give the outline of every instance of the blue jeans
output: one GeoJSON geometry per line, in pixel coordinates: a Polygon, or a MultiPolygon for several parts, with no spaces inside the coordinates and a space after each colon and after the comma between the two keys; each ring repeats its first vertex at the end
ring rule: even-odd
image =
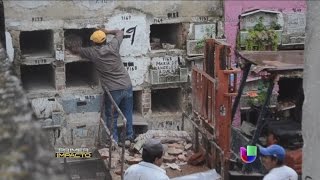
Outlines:
{"type": "MultiPolygon", "coordinates": [[[[132,115],[133,111],[133,94],[132,85],[130,88],[121,90],[110,91],[111,94],[114,100],[126,118],[127,119],[126,134],[126,139],[130,139],[129,140],[133,139],[132,115]]],[[[105,120],[107,125],[109,129],[111,129],[112,117],[112,103],[107,94],[105,94],[105,115],[106,119],[105,120]]],[[[114,108],[114,113],[113,118],[114,116],[113,133],[113,137],[116,142],[118,142],[118,130],[117,126],[118,112],[114,108]]]]}

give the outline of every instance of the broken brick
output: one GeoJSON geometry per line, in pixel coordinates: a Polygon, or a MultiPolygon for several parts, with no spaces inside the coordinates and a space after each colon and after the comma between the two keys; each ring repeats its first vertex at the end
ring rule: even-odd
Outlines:
{"type": "Polygon", "coordinates": [[[164,156],[163,159],[164,162],[167,163],[174,163],[176,160],[176,158],[172,156],[164,156]]]}
{"type": "Polygon", "coordinates": [[[184,154],[180,154],[178,157],[178,158],[180,161],[184,161],[185,162],[187,160],[185,155],[184,154]]]}
{"type": "Polygon", "coordinates": [[[174,148],[168,148],[167,152],[169,153],[167,154],[174,155],[178,155],[183,153],[183,150],[174,148]]]}
{"type": "Polygon", "coordinates": [[[168,144],[168,148],[173,148],[180,149],[184,150],[184,146],[180,144],[176,143],[172,143],[174,144],[168,144]]]}
{"type": "Polygon", "coordinates": [[[104,149],[99,149],[98,151],[101,157],[101,159],[105,159],[104,160],[108,158],[109,156],[109,149],[107,148],[102,148],[104,149]]]}
{"type": "Polygon", "coordinates": [[[192,144],[188,144],[185,146],[185,150],[190,150],[192,148],[192,144]]]}
{"type": "Polygon", "coordinates": [[[129,165],[137,164],[141,162],[142,160],[142,158],[136,157],[138,158],[134,158],[130,159],[127,161],[129,165]]]}
{"type": "Polygon", "coordinates": [[[203,151],[199,151],[201,152],[195,153],[192,155],[191,156],[188,161],[188,164],[194,165],[197,166],[195,165],[200,165],[204,163],[205,159],[205,153],[203,151]]]}

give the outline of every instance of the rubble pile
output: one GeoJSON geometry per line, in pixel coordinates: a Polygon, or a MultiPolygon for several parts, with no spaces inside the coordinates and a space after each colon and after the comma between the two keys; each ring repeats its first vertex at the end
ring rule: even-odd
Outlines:
{"type": "MultiPolygon", "coordinates": [[[[131,144],[129,148],[126,148],[124,158],[125,162],[124,169],[126,169],[131,165],[136,164],[142,161],[142,147],[146,140],[152,138],[159,139],[164,146],[164,150],[163,163],[161,167],[164,169],[169,168],[181,171],[180,166],[188,164],[194,165],[198,165],[205,161],[205,157],[203,152],[194,153],[192,149],[191,137],[188,133],[184,131],[162,130],[150,130],[145,133],[140,135],[135,139],[134,143],[131,144]]],[[[120,175],[120,169],[121,151],[119,148],[115,148],[111,156],[111,168],[114,169],[114,174],[120,175]]],[[[106,163],[109,159],[109,148],[99,149],[99,153],[102,159],[106,160],[106,163]]]]}

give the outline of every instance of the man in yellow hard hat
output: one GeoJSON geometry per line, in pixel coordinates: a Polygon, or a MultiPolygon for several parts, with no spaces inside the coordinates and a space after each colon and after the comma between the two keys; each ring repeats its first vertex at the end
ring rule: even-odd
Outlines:
{"type": "MultiPolygon", "coordinates": [[[[89,47],[82,47],[82,42],[80,37],[66,37],[65,47],[75,54],[79,54],[83,57],[87,58],[93,62],[97,71],[98,72],[103,89],[110,91],[113,98],[126,118],[127,120],[127,126],[126,139],[132,141],[134,136],[133,132],[132,123],[133,99],[132,83],[128,73],[123,64],[119,52],[122,41],[124,35],[123,31],[119,30],[108,30],[100,29],[102,30],[97,30],[90,36],[90,40],[92,41],[94,45],[89,47]],[[106,42],[107,38],[106,34],[110,34],[115,36],[108,42],[106,42]]],[[[112,104],[110,100],[106,94],[105,107],[106,123],[109,128],[111,128],[112,116],[112,104]]],[[[115,110],[114,114],[113,135],[114,140],[118,143],[118,139],[117,122],[118,114],[115,110]]]]}

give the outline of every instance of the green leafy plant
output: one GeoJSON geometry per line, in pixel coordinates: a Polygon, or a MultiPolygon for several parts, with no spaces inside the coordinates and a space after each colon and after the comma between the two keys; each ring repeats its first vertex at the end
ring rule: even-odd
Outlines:
{"type": "Polygon", "coordinates": [[[258,90],[254,92],[250,92],[248,93],[249,97],[248,103],[252,106],[259,106],[263,105],[264,101],[265,102],[267,95],[268,86],[267,86],[268,84],[262,81],[260,81],[258,85],[258,90]]]}
{"type": "Polygon", "coordinates": [[[212,29],[215,27],[211,26],[207,26],[204,31],[205,31],[205,37],[204,37],[196,42],[196,44],[195,48],[198,50],[200,50],[204,48],[206,38],[212,38],[213,34],[213,33],[212,29]]]}
{"type": "Polygon", "coordinates": [[[203,49],[205,44],[205,38],[202,39],[197,41],[196,44],[195,48],[198,50],[203,49]]]}
{"type": "Polygon", "coordinates": [[[282,27],[282,26],[274,21],[272,21],[270,27],[270,29],[276,30],[280,30],[282,27]]]}
{"type": "Polygon", "coordinates": [[[258,22],[254,27],[253,29],[249,30],[248,36],[247,37],[245,41],[246,43],[246,50],[258,50],[256,51],[271,50],[275,51],[277,50],[278,42],[279,40],[278,35],[274,29],[267,29],[265,25],[262,23],[263,19],[264,18],[260,17],[258,22]]]}
{"type": "Polygon", "coordinates": [[[255,25],[253,29],[256,31],[262,31],[266,30],[266,28],[264,24],[263,23],[263,17],[259,17],[258,23],[255,25]]]}

